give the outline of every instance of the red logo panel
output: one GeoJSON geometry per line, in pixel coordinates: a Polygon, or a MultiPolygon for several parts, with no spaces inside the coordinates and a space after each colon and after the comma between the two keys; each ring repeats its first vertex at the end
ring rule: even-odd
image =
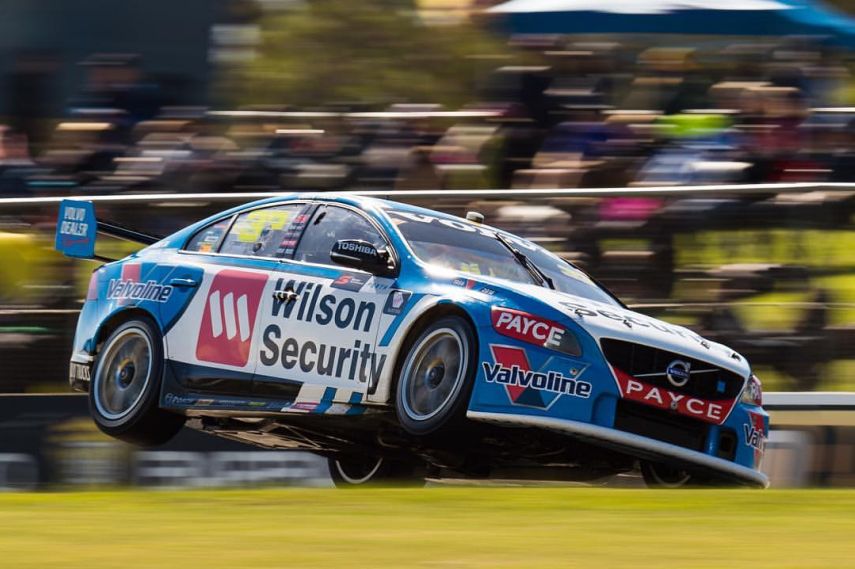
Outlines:
{"type": "Polygon", "coordinates": [[[202,361],[242,367],[248,362],[254,327],[263,291],[267,281],[267,274],[227,269],[219,272],[214,278],[208,293],[196,348],[196,358],[202,361]]]}
{"type": "Polygon", "coordinates": [[[548,347],[559,346],[562,338],[566,331],[564,327],[550,320],[518,310],[500,307],[492,307],[491,316],[493,326],[500,334],[535,345],[548,347]]]}
{"type": "Polygon", "coordinates": [[[705,400],[672,391],[669,389],[648,384],[628,374],[617,368],[613,368],[619,385],[622,397],[629,400],[666,410],[713,424],[722,424],[729,414],[735,404],[735,400],[731,399],[723,400],[705,400]]]}
{"type": "MultiPolygon", "coordinates": [[[[495,361],[503,366],[510,368],[517,366],[523,371],[529,371],[531,367],[527,357],[526,353],[523,349],[507,346],[501,346],[491,345],[491,350],[495,361]]],[[[517,385],[507,385],[506,389],[513,402],[516,402],[520,395],[525,391],[525,387],[517,385]]]]}
{"type": "Polygon", "coordinates": [[[503,335],[538,346],[575,356],[581,355],[581,350],[577,338],[563,326],[550,320],[525,312],[508,308],[494,306],[491,311],[491,318],[494,330],[503,335]]]}
{"type": "MultiPolygon", "coordinates": [[[[141,265],[137,263],[127,263],[122,265],[120,279],[120,281],[129,281],[137,283],[141,281],[141,265]]],[[[120,298],[116,301],[118,305],[124,305],[130,301],[125,298],[120,298]]]]}
{"type": "Polygon", "coordinates": [[[754,460],[754,468],[759,470],[765,450],[766,438],[766,430],[763,415],[748,410],[750,424],[743,424],[745,440],[745,444],[753,448],[754,460]]]}

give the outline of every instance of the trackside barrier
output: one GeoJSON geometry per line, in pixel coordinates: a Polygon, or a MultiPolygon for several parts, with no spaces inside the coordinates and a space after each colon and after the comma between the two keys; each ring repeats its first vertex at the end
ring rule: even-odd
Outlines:
{"type": "MultiPolygon", "coordinates": [[[[323,458],[300,451],[269,451],[185,429],[171,443],[155,449],[138,449],[103,436],[89,419],[85,395],[0,395],[0,490],[34,490],[48,487],[65,489],[84,488],[100,485],[132,485],[148,487],[219,487],[269,485],[297,485],[326,486],[331,485],[323,458]]],[[[772,417],[773,430],[767,443],[764,467],[775,487],[800,486],[855,486],[855,393],[766,393],[765,400],[772,417]]]]}
{"type": "Polygon", "coordinates": [[[149,487],[210,487],[268,485],[322,486],[331,484],[324,458],[304,452],[268,451],[184,428],[170,443],[154,449],[139,449],[107,437],[99,432],[89,417],[87,396],[78,394],[59,395],[0,395],[0,490],[33,490],[47,487],[64,489],[89,488],[96,486],[134,485],[149,487]]]}
{"type": "Polygon", "coordinates": [[[855,407],[855,393],[845,392],[776,392],[764,394],[764,406],[770,414],[773,430],[767,443],[764,469],[769,475],[774,486],[855,486],[855,407]]]}

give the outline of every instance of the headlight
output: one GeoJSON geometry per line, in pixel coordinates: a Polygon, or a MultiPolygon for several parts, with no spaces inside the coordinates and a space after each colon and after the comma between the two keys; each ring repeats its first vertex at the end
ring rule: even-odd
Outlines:
{"type": "Polygon", "coordinates": [[[741,402],[744,403],[758,406],[762,405],[762,385],[760,380],[753,373],[749,378],[742,393],[741,402]]]}

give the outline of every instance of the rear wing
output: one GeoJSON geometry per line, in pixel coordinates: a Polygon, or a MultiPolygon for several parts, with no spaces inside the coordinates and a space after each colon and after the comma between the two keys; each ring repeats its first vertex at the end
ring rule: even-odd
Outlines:
{"type": "Polygon", "coordinates": [[[61,202],[56,227],[55,248],[68,257],[97,260],[107,262],[115,260],[95,254],[95,246],[97,234],[105,235],[145,245],[152,245],[161,239],[156,236],[147,234],[96,218],[93,202],[66,199],[61,202]]]}

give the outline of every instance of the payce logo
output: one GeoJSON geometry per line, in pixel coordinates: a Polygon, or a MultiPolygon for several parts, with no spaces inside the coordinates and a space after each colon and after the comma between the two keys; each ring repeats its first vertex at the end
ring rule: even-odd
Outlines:
{"type": "Polygon", "coordinates": [[[202,361],[242,367],[248,362],[254,328],[262,294],[267,281],[267,274],[227,269],[219,272],[214,278],[209,290],[197,341],[196,358],[202,361]]]}

